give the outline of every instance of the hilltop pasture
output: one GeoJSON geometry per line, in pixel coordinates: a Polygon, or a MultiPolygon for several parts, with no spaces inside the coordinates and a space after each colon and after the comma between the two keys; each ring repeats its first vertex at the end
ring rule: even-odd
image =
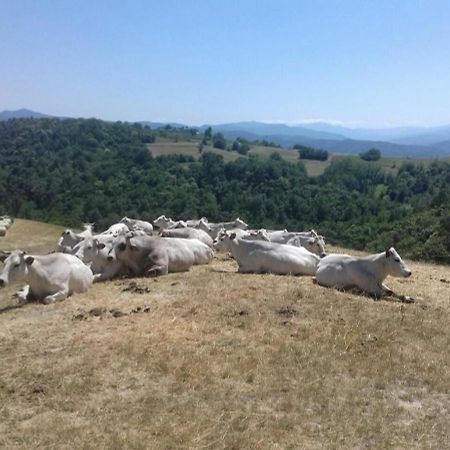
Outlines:
{"type": "MultiPolygon", "coordinates": [[[[147,145],[154,156],[170,155],[179,154],[192,157],[196,159],[200,158],[201,154],[198,149],[200,139],[172,139],[157,137],[154,143],[147,145]]],[[[437,158],[416,158],[383,156],[380,160],[372,163],[373,166],[383,168],[389,173],[396,174],[402,164],[409,162],[426,167],[430,165],[437,158]]],[[[306,159],[301,159],[309,176],[314,177],[322,175],[331,162],[338,159],[347,158],[360,159],[358,155],[353,155],[346,153],[336,153],[330,152],[327,160],[325,161],[306,159]]],[[[248,155],[257,155],[261,157],[269,157],[272,153],[276,152],[286,161],[291,162],[295,162],[299,161],[298,150],[291,148],[281,148],[259,145],[251,145],[248,155]]],[[[242,156],[239,153],[215,148],[210,145],[204,147],[203,152],[211,152],[222,156],[225,162],[233,161],[242,156]]],[[[450,157],[444,157],[438,160],[450,162],[450,157]]]]}
{"type": "MultiPolygon", "coordinates": [[[[152,279],[122,279],[94,285],[87,293],[74,295],[65,301],[47,306],[36,303],[17,306],[10,287],[0,290],[0,447],[11,449],[47,448],[228,449],[411,448],[442,449],[448,447],[450,415],[450,355],[448,351],[450,340],[450,267],[407,261],[414,274],[408,279],[387,278],[389,287],[416,298],[416,303],[405,305],[392,300],[375,301],[365,296],[318,287],[307,277],[237,274],[235,261],[219,253],[211,265],[194,267],[191,271],[152,279]]],[[[0,249],[23,248],[30,252],[51,251],[63,228],[17,219],[5,238],[0,238],[0,249]]]]}

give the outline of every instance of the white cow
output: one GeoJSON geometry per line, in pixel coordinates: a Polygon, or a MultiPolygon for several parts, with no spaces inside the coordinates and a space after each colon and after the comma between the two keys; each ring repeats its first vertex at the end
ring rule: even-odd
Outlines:
{"type": "Polygon", "coordinates": [[[0,258],[5,264],[4,269],[0,276],[0,287],[19,282],[23,282],[27,284],[26,288],[19,292],[19,301],[34,300],[40,300],[46,304],[63,300],[73,293],[87,291],[93,281],[92,271],[73,255],[58,253],[40,256],[31,256],[20,250],[16,250],[8,254],[4,254],[0,258]]]}
{"type": "Polygon", "coordinates": [[[187,227],[187,223],[181,220],[175,222],[172,218],[168,218],[164,215],[162,215],[153,221],[153,225],[160,229],[175,228],[182,228],[187,227]]]}
{"type": "Polygon", "coordinates": [[[403,301],[414,301],[409,297],[396,294],[383,283],[384,279],[389,275],[397,277],[411,277],[411,271],[405,264],[393,247],[384,252],[363,257],[359,257],[342,254],[331,254],[320,260],[316,276],[317,283],[323,286],[332,287],[339,289],[357,289],[367,293],[377,298],[387,295],[392,295],[403,301]]]}
{"type": "Polygon", "coordinates": [[[227,242],[224,238],[227,234],[235,234],[237,239],[254,240],[258,240],[265,241],[269,242],[270,240],[265,229],[253,230],[244,230],[237,228],[229,230],[222,228],[215,239],[213,245],[216,250],[221,251],[229,251],[229,246],[227,242]]]}
{"type": "Polygon", "coordinates": [[[282,230],[268,231],[267,233],[271,242],[273,242],[291,245],[299,247],[301,246],[321,257],[326,256],[325,247],[325,241],[323,236],[319,235],[313,230],[306,232],[289,232],[286,230],[282,230]]]}
{"type": "Polygon", "coordinates": [[[0,227],[5,227],[3,228],[9,229],[14,221],[10,216],[3,215],[5,216],[0,216],[0,227]]]}
{"type": "Polygon", "coordinates": [[[323,236],[317,235],[319,236],[313,237],[297,236],[293,237],[286,242],[287,245],[292,245],[298,247],[303,247],[322,258],[326,256],[325,247],[325,242],[323,236]]]}
{"type": "Polygon", "coordinates": [[[130,230],[126,224],[122,223],[116,223],[112,225],[106,230],[101,233],[103,235],[111,235],[115,237],[128,233],[130,230]]]}
{"type": "Polygon", "coordinates": [[[83,224],[83,231],[79,233],[75,233],[70,229],[65,229],[57,243],[56,251],[59,252],[73,254],[73,249],[76,245],[87,237],[91,237],[94,224],[87,224],[83,224]]]}
{"type": "Polygon", "coordinates": [[[74,255],[86,264],[89,265],[91,270],[94,275],[94,282],[108,280],[122,275],[126,275],[127,273],[123,264],[117,261],[117,260],[110,252],[118,238],[111,235],[98,235],[90,238],[87,238],[79,243],[74,248],[74,255]]]}
{"type": "Polygon", "coordinates": [[[306,239],[314,237],[318,237],[318,234],[313,230],[305,232],[288,232],[286,229],[284,230],[267,231],[271,242],[286,244],[291,239],[296,237],[300,237],[306,239]]]}
{"type": "Polygon", "coordinates": [[[120,223],[124,223],[131,231],[141,230],[150,235],[152,234],[153,230],[153,226],[149,222],[141,220],[129,218],[125,216],[120,221],[120,223]]]}
{"type": "Polygon", "coordinates": [[[213,223],[202,221],[199,222],[199,228],[205,231],[214,239],[216,238],[221,229],[230,230],[235,228],[245,230],[249,227],[247,224],[239,218],[238,218],[233,221],[227,222],[213,223]]]}
{"type": "Polygon", "coordinates": [[[194,255],[194,265],[208,264],[212,261],[214,254],[212,248],[203,242],[198,239],[194,238],[187,239],[183,238],[162,238],[162,240],[167,242],[171,246],[176,248],[180,248],[185,247],[192,251],[194,255]]]}
{"type": "Polygon", "coordinates": [[[194,219],[186,220],[186,223],[187,227],[198,228],[201,221],[208,223],[208,219],[205,217],[200,218],[202,219],[194,219]]]}
{"type": "Polygon", "coordinates": [[[209,234],[202,230],[190,227],[180,228],[170,229],[168,228],[161,230],[160,236],[165,237],[184,238],[191,239],[197,239],[204,243],[210,247],[214,246],[213,245],[213,239],[209,235],[209,234]]]}
{"type": "Polygon", "coordinates": [[[258,240],[248,240],[236,238],[236,234],[232,233],[226,232],[221,239],[231,252],[239,267],[238,271],[244,273],[268,273],[281,274],[304,275],[315,275],[320,258],[302,247],[296,247],[288,245],[262,241],[258,240]]]}
{"type": "MultiPolygon", "coordinates": [[[[187,243],[194,240],[171,238],[166,238],[143,236],[131,237],[128,235],[120,237],[119,241],[110,252],[110,256],[116,258],[119,262],[123,263],[130,273],[136,276],[155,276],[162,275],[172,272],[188,271],[198,260],[196,255],[187,243]]],[[[205,257],[213,252],[209,247],[197,240],[198,248],[202,247],[208,252],[205,257]]]]}
{"type": "Polygon", "coordinates": [[[76,233],[69,229],[65,229],[57,243],[56,250],[57,252],[72,253],[74,246],[80,242],[86,237],[80,234],[82,233],[76,233]]]}
{"type": "Polygon", "coordinates": [[[93,233],[92,233],[93,231],[94,223],[83,223],[83,231],[79,233],[80,236],[87,237],[91,237],[93,233]]]}

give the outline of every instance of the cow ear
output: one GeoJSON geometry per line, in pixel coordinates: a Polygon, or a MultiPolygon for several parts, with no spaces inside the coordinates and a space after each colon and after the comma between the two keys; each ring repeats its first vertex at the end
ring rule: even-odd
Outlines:
{"type": "Polygon", "coordinates": [[[32,265],[35,259],[33,259],[35,258],[31,256],[27,256],[25,259],[26,264],[28,265],[32,265]]]}
{"type": "Polygon", "coordinates": [[[103,243],[97,242],[97,244],[96,244],[98,249],[100,249],[100,250],[105,248],[107,246],[103,243]]]}
{"type": "Polygon", "coordinates": [[[8,256],[7,254],[3,254],[1,255],[0,256],[0,262],[4,262],[8,257],[8,256]]]}
{"type": "Polygon", "coordinates": [[[385,253],[386,254],[386,258],[387,258],[392,255],[392,253],[391,249],[387,249],[385,253]]]}

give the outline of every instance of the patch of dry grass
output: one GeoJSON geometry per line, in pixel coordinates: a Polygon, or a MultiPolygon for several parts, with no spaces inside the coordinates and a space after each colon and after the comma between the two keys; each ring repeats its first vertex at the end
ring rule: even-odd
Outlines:
{"type": "Polygon", "coordinates": [[[119,449],[282,448],[291,449],[368,448],[447,448],[449,440],[450,406],[449,356],[450,268],[411,262],[412,278],[387,280],[393,289],[417,298],[417,304],[406,305],[391,301],[375,301],[363,296],[318,287],[307,277],[237,274],[235,262],[219,254],[212,265],[194,267],[189,273],[173,274],[156,279],[117,280],[93,286],[90,291],[53,305],[28,304],[16,309],[8,291],[0,291],[0,448],[115,448],[119,449]],[[143,288],[142,295],[129,288],[132,281],[143,288]],[[114,318],[113,310],[120,310],[125,316],[114,318]]]}

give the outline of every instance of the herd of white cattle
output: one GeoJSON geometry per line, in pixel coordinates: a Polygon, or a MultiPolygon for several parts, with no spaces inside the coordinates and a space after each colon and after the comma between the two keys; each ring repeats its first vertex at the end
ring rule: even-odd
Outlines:
{"type": "Polygon", "coordinates": [[[12,225],[13,224],[13,220],[11,217],[7,216],[0,216],[0,236],[5,236],[8,230],[12,225]]]}
{"type": "Polygon", "coordinates": [[[231,222],[211,223],[204,217],[198,220],[176,221],[163,215],[151,223],[126,217],[103,232],[94,234],[92,224],[85,224],[81,234],[66,228],[57,243],[55,252],[45,255],[30,255],[20,250],[2,253],[0,259],[4,264],[0,279],[0,287],[15,283],[27,284],[15,294],[20,301],[39,300],[46,304],[61,300],[74,293],[87,291],[92,283],[122,277],[158,276],[173,272],[188,271],[192,265],[209,264],[213,259],[214,251],[229,251],[237,264],[240,273],[270,273],[282,275],[306,275],[314,277],[314,281],[320,285],[340,289],[357,289],[377,298],[392,295],[403,301],[413,301],[410,297],[395,294],[383,282],[388,275],[399,277],[410,277],[411,273],[394,248],[373,255],[358,257],[341,254],[325,254],[325,239],[313,230],[304,232],[290,232],[286,230],[249,230],[247,224],[239,218],[231,222]]]}

